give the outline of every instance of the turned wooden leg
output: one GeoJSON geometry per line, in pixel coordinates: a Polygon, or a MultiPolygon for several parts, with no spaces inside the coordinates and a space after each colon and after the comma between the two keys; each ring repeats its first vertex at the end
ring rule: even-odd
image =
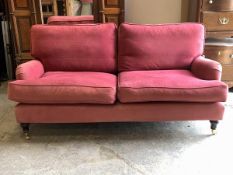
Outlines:
{"type": "Polygon", "coordinates": [[[30,140],[29,128],[30,124],[26,123],[21,123],[21,127],[25,136],[26,141],[27,140],[30,140]]]}
{"type": "Polygon", "coordinates": [[[217,132],[217,126],[219,122],[217,121],[210,121],[211,125],[212,134],[215,135],[217,132]]]}

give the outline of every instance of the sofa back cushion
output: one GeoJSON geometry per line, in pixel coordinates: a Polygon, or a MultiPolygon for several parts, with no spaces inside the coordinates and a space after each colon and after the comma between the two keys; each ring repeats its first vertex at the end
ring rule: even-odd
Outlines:
{"type": "Polygon", "coordinates": [[[118,67],[119,71],[147,70],[180,69],[188,69],[195,58],[203,54],[203,50],[205,35],[205,30],[203,25],[196,23],[184,23],[182,24],[176,24],[154,25],[146,25],[124,24],[121,25],[119,31],[119,46],[118,67]]]}
{"type": "Polygon", "coordinates": [[[107,23],[109,24],[88,24],[82,25],[64,26],[42,25],[34,25],[31,30],[31,52],[32,56],[41,61],[44,66],[45,71],[89,71],[106,72],[111,73],[116,72],[116,26],[113,24],[107,23]]]}

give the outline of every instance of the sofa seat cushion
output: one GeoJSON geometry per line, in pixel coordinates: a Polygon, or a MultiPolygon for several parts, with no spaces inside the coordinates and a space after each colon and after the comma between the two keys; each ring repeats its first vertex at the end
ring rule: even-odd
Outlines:
{"type": "Polygon", "coordinates": [[[203,80],[196,77],[188,70],[159,70],[155,71],[134,71],[124,72],[120,73],[118,81],[119,85],[118,90],[118,97],[120,101],[124,103],[137,102],[167,101],[188,102],[222,102],[226,100],[227,94],[227,86],[222,82],[215,80],[203,80]]]}
{"type": "Polygon", "coordinates": [[[14,101],[22,103],[29,103],[58,104],[68,104],[88,103],[97,104],[111,104],[115,102],[116,96],[116,85],[117,79],[115,75],[107,73],[91,72],[46,72],[41,78],[34,80],[19,80],[9,83],[9,98],[14,101]]]}

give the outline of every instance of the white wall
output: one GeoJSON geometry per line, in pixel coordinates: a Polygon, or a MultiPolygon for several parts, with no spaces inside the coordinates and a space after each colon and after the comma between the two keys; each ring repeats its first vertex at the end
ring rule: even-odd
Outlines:
{"type": "Polygon", "coordinates": [[[137,23],[172,23],[181,22],[182,14],[182,0],[125,0],[125,8],[126,22],[137,23]]]}

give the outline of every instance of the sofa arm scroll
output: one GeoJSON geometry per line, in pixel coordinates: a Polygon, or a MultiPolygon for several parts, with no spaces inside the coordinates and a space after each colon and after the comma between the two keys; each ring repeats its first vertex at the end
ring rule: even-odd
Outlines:
{"type": "Polygon", "coordinates": [[[193,61],[193,62],[191,66],[191,70],[193,74],[202,79],[207,80],[221,80],[222,71],[222,67],[221,64],[215,61],[208,59],[205,58],[201,56],[197,58],[193,61]]]}
{"type": "Polygon", "coordinates": [[[31,80],[39,78],[44,74],[44,68],[41,62],[37,60],[33,60],[29,61],[18,66],[16,70],[16,79],[19,80],[31,80]]]}

